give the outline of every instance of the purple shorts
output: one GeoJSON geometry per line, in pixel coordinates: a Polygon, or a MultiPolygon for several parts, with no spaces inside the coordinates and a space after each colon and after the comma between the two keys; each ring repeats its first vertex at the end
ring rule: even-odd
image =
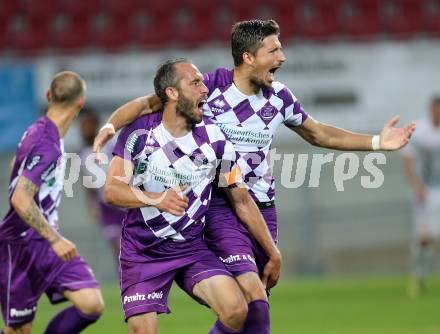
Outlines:
{"type": "Polygon", "coordinates": [[[0,241],[0,301],[3,317],[7,326],[21,325],[32,321],[35,315],[38,300],[45,292],[52,304],[58,303],[66,300],[62,294],[64,290],[75,291],[86,288],[100,288],[90,268],[80,255],[70,261],[65,262],[58,258],[47,241],[43,240],[31,240],[25,244],[14,244],[0,241]]]}
{"type": "MultiPolygon", "coordinates": [[[[241,222],[229,204],[225,203],[211,205],[206,216],[205,240],[209,247],[220,259],[225,265],[228,270],[236,277],[247,272],[256,272],[261,276],[268,259],[264,251],[260,246],[250,235],[247,229],[241,222]]],[[[274,241],[277,242],[278,232],[276,210],[275,206],[268,208],[259,208],[267,224],[274,241]]]]}
{"type": "Polygon", "coordinates": [[[170,313],[168,306],[168,296],[174,280],[181,288],[197,301],[203,303],[192,294],[194,286],[205,279],[218,275],[231,276],[223,264],[213,252],[209,250],[201,236],[193,240],[182,242],[175,242],[168,240],[141,254],[136,252],[127,240],[122,239],[120,266],[121,300],[126,322],[129,317],[136,315],[153,312],[160,313],[170,313]]]}

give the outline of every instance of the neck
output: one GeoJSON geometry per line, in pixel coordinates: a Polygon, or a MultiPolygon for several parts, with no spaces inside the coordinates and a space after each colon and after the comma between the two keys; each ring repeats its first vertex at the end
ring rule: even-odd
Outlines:
{"type": "Polygon", "coordinates": [[[241,66],[235,67],[233,74],[233,80],[235,85],[243,94],[248,95],[254,95],[258,93],[260,89],[260,88],[251,82],[250,77],[250,70],[246,69],[242,64],[241,66]]]}
{"type": "Polygon", "coordinates": [[[162,122],[165,128],[173,137],[177,138],[185,136],[191,130],[192,126],[185,118],[177,114],[176,108],[168,103],[165,108],[163,115],[162,122]]]}
{"type": "Polygon", "coordinates": [[[75,118],[77,114],[76,108],[64,108],[56,106],[51,106],[48,110],[46,116],[55,124],[58,129],[59,134],[60,138],[64,138],[71,124],[75,118]]]}

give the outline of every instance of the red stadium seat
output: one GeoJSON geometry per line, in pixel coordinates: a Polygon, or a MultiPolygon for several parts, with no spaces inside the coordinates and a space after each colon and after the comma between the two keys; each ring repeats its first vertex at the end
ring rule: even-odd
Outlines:
{"type": "Polygon", "coordinates": [[[237,21],[236,15],[232,8],[226,5],[227,4],[220,3],[216,10],[216,14],[213,18],[212,26],[213,26],[212,32],[214,40],[219,41],[223,41],[228,43],[230,42],[232,25],[237,21]]]}
{"type": "Polygon", "coordinates": [[[18,13],[17,12],[19,7],[17,2],[16,1],[12,1],[5,0],[1,1],[0,2],[0,17],[4,19],[6,19],[11,16],[18,13]]]}
{"type": "Polygon", "coordinates": [[[173,40],[173,27],[174,23],[173,16],[173,11],[180,6],[181,2],[180,0],[173,0],[171,1],[150,1],[139,8],[137,15],[143,17],[141,24],[132,27],[132,31],[133,39],[141,46],[147,48],[162,48],[169,45],[173,40]]]}
{"type": "Polygon", "coordinates": [[[78,14],[66,14],[63,26],[58,28],[51,31],[52,35],[51,38],[52,42],[52,46],[59,49],[61,52],[70,51],[78,51],[92,44],[91,35],[91,22],[92,18],[78,14]]]}
{"type": "Polygon", "coordinates": [[[32,53],[47,46],[48,38],[48,21],[46,17],[34,16],[23,16],[19,18],[21,23],[19,28],[15,31],[11,31],[9,36],[9,40],[12,48],[16,49],[20,53],[32,53]]]}
{"type": "Polygon", "coordinates": [[[49,17],[48,18],[59,10],[59,0],[37,0],[39,1],[31,0],[18,0],[17,3],[18,10],[26,15],[45,17],[49,17]]]}
{"type": "Polygon", "coordinates": [[[430,35],[436,37],[440,37],[440,0],[432,0],[429,2],[427,2],[427,5],[425,9],[424,21],[423,26],[425,31],[430,35]]]}
{"type": "Polygon", "coordinates": [[[383,24],[386,32],[390,33],[397,38],[406,38],[413,37],[416,33],[420,32],[423,25],[423,12],[421,2],[418,0],[395,0],[387,2],[389,8],[385,7],[386,12],[385,12],[383,24]]]}
{"type": "Polygon", "coordinates": [[[272,3],[276,12],[275,18],[280,27],[281,35],[281,39],[295,37],[298,35],[298,19],[296,15],[299,5],[299,1],[279,0],[273,0],[272,3]]]}
{"type": "MultiPolygon", "coordinates": [[[[181,18],[177,17],[174,18],[174,40],[177,44],[181,44],[189,48],[197,47],[211,40],[212,38],[212,22],[213,18],[212,3],[195,0],[186,0],[183,4],[184,9],[179,13],[183,14],[181,18]]],[[[177,15],[179,15],[178,11],[177,15]]]]}
{"type": "Polygon", "coordinates": [[[101,2],[100,9],[104,11],[113,15],[114,14],[125,16],[129,16],[139,8],[142,6],[142,0],[123,0],[125,1],[117,0],[101,0],[101,2]]]}
{"type": "Polygon", "coordinates": [[[71,0],[58,0],[59,4],[60,10],[76,17],[79,16],[88,17],[96,14],[96,13],[100,8],[100,0],[87,0],[83,1],[71,0]]]}
{"type": "Polygon", "coordinates": [[[256,18],[263,18],[256,15],[259,8],[264,2],[263,0],[243,0],[239,1],[231,0],[224,0],[231,8],[234,13],[234,18],[235,16],[236,21],[248,20],[256,18]]]}
{"type": "Polygon", "coordinates": [[[346,9],[346,15],[341,15],[341,19],[340,28],[343,33],[356,39],[370,39],[377,35],[380,31],[380,0],[348,0],[343,2],[342,6],[346,9]]]}
{"type": "Polygon", "coordinates": [[[0,51],[3,51],[7,48],[8,44],[8,22],[6,18],[0,15],[0,51]]]}
{"type": "Polygon", "coordinates": [[[298,19],[298,30],[303,37],[309,38],[321,41],[325,41],[335,37],[339,31],[339,16],[340,0],[312,0],[300,4],[297,15],[301,15],[298,19]]]}
{"type": "Polygon", "coordinates": [[[107,51],[119,51],[131,43],[131,39],[130,26],[130,22],[131,16],[129,16],[127,12],[123,12],[123,14],[118,14],[114,13],[107,16],[106,24],[94,32],[93,40],[96,45],[107,51]]]}

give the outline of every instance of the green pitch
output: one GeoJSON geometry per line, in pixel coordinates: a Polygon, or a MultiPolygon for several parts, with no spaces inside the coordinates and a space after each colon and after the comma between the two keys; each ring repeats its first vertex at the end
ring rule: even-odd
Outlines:
{"type": "MultiPolygon", "coordinates": [[[[277,334],[332,334],[374,334],[440,334],[440,278],[434,278],[428,281],[428,293],[417,299],[409,299],[406,294],[407,280],[401,277],[388,278],[318,279],[301,279],[288,281],[284,280],[273,292],[271,299],[272,333],[277,334]]],[[[170,303],[173,313],[167,316],[160,316],[160,332],[164,334],[168,333],[191,334],[206,334],[215,318],[209,310],[197,304],[184,294],[179,291],[177,287],[173,287],[170,303]]],[[[118,287],[116,284],[103,286],[106,309],[104,316],[84,334],[114,333],[118,334],[127,332],[120,307],[118,287]]],[[[40,302],[33,333],[40,334],[48,320],[60,307],[50,306],[45,297],[40,302]]]]}

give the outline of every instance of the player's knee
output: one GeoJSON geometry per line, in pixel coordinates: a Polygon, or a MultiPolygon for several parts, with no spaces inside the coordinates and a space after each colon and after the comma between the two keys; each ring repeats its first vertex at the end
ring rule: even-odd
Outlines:
{"type": "Polygon", "coordinates": [[[5,327],[3,331],[4,331],[5,334],[29,334],[31,333],[32,325],[33,324],[29,323],[28,324],[10,327],[5,327]]]}
{"type": "Polygon", "coordinates": [[[149,326],[138,324],[133,325],[129,326],[129,334],[156,334],[156,332],[154,329],[147,327],[149,326]]]}
{"type": "Polygon", "coordinates": [[[144,321],[139,321],[140,319],[129,318],[128,321],[128,328],[129,334],[157,334],[157,326],[154,322],[144,321]]]}
{"type": "Polygon", "coordinates": [[[245,322],[247,317],[248,311],[248,307],[247,303],[243,300],[237,300],[236,302],[232,304],[227,308],[223,311],[223,316],[219,317],[224,319],[227,323],[232,323],[236,324],[239,323],[241,324],[245,322]]]}
{"type": "Polygon", "coordinates": [[[90,315],[97,315],[101,316],[104,311],[105,307],[103,299],[100,293],[96,293],[83,301],[83,302],[78,305],[77,306],[80,311],[85,314],[90,315]]]}
{"type": "Polygon", "coordinates": [[[102,299],[96,298],[86,305],[85,305],[83,310],[81,311],[85,314],[94,315],[102,315],[104,311],[105,308],[104,303],[102,299]]]}
{"type": "Polygon", "coordinates": [[[267,295],[263,285],[259,277],[256,273],[247,273],[237,277],[237,281],[244,296],[247,302],[249,303],[256,300],[263,300],[267,301],[267,295]]]}

